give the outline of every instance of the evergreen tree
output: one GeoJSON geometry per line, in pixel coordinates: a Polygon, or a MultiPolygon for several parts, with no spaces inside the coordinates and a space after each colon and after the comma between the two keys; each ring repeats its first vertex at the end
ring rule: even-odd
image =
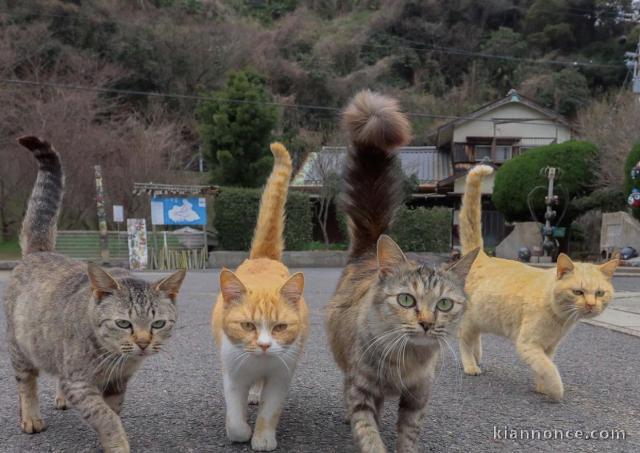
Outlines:
{"type": "Polygon", "coordinates": [[[205,156],[209,165],[212,183],[234,186],[257,187],[263,184],[271,169],[272,159],[269,149],[272,131],[276,123],[276,110],[274,106],[267,104],[271,99],[263,78],[253,71],[247,70],[231,73],[224,89],[205,94],[212,99],[204,101],[198,106],[197,115],[200,125],[200,133],[205,149],[205,156]]]}

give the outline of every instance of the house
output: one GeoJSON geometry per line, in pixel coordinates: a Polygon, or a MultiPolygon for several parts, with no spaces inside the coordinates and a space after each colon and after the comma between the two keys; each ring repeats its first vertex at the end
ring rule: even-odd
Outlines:
{"type": "MultiPolygon", "coordinates": [[[[573,130],[569,122],[561,115],[520,94],[512,89],[507,95],[472,112],[441,125],[429,137],[430,145],[404,147],[399,150],[399,158],[405,175],[416,175],[418,186],[413,196],[412,204],[422,206],[448,206],[454,208],[454,226],[457,225],[457,215],[460,205],[461,197],[465,190],[465,179],[468,169],[480,162],[488,162],[495,166],[499,166],[506,161],[535,147],[564,142],[573,139],[573,130]]],[[[346,147],[323,147],[320,151],[311,153],[292,181],[292,188],[309,192],[313,198],[317,197],[328,175],[342,173],[346,147]]],[[[504,218],[492,205],[488,196],[492,194],[494,180],[492,175],[483,182],[483,232],[486,246],[492,247],[498,244],[507,234],[504,218]]]]}

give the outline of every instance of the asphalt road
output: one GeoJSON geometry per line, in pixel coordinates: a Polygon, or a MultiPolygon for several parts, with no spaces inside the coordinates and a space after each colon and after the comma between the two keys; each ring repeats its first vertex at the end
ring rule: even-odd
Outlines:
{"type": "MultiPolygon", "coordinates": [[[[447,351],[445,362],[434,389],[422,435],[422,452],[542,451],[583,452],[599,451],[640,452],[640,363],[638,359],[640,339],[581,323],[559,347],[556,360],[565,383],[565,402],[552,404],[533,392],[530,372],[518,359],[512,345],[504,339],[485,337],[484,373],[476,378],[463,375],[455,358],[447,351]],[[508,440],[496,438],[494,431],[506,428],[548,430],[626,430],[625,440],[508,440]]],[[[188,275],[180,302],[181,317],[170,348],[172,357],[151,357],[130,385],[122,418],[134,452],[250,452],[248,445],[233,445],[226,440],[224,432],[224,408],[220,370],[209,328],[209,317],[217,286],[217,271],[188,275]]],[[[323,328],[323,309],[337,281],[339,269],[306,269],[306,296],[311,309],[311,334],[307,349],[296,374],[278,432],[279,452],[352,452],[350,429],[343,421],[341,377],[331,358],[323,328]]],[[[35,436],[21,433],[18,424],[17,393],[5,347],[0,345],[0,452],[99,451],[97,437],[73,410],[63,412],[54,410],[54,380],[46,376],[40,379],[41,407],[49,429],[35,436]]],[[[381,432],[391,449],[395,438],[396,401],[386,405],[381,432]]],[[[640,279],[616,279],[619,289],[640,291],[640,279]]],[[[0,344],[4,345],[4,319],[0,319],[0,344]]],[[[0,273],[0,294],[4,289],[7,273],[0,273]]]]}

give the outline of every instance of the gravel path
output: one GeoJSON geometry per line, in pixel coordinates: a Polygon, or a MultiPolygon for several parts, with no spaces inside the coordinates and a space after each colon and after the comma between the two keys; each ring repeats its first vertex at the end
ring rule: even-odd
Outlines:
{"type": "MultiPolygon", "coordinates": [[[[533,392],[530,372],[518,359],[511,344],[501,338],[485,337],[484,373],[477,377],[464,376],[451,353],[447,351],[445,364],[435,386],[422,436],[422,451],[473,452],[496,451],[550,451],[574,452],[609,451],[640,452],[640,364],[638,357],[640,339],[581,323],[560,346],[556,360],[564,380],[566,400],[556,405],[533,392]],[[494,437],[494,428],[500,430],[516,429],[585,430],[626,430],[626,440],[507,440],[494,437]]],[[[231,445],[224,436],[224,408],[221,376],[209,328],[209,317],[217,286],[217,271],[189,274],[180,303],[181,317],[170,348],[172,357],[154,357],[148,360],[129,388],[122,417],[134,452],[233,452],[250,451],[247,445],[231,445]]],[[[298,369],[280,425],[278,452],[353,452],[349,427],[344,424],[340,374],[331,358],[323,328],[323,308],[332,292],[340,269],[307,269],[305,295],[311,309],[311,335],[305,355],[298,369]]],[[[54,381],[46,376],[40,380],[41,406],[50,429],[38,435],[21,434],[18,425],[17,393],[5,347],[4,320],[0,314],[0,452],[99,451],[96,435],[81,421],[73,410],[62,412],[53,409],[54,381]]],[[[395,401],[387,404],[382,426],[383,436],[391,448],[395,439],[395,401]]],[[[640,290],[640,278],[616,279],[616,286],[625,290],[640,290]]],[[[0,294],[4,289],[7,273],[0,273],[0,294]]]]}

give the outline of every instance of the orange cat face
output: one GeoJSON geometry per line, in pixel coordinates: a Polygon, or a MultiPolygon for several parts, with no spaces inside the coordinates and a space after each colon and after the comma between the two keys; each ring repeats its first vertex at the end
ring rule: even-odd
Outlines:
{"type": "Polygon", "coordinates": [[[247,288],[233,272],[225,269],[221,272],[220,279],[221,290],[224,302],[224,322],[223,329],[228,339],[237,346],[242,346],[245,351],[257,355],[274,355],[281,354],[294,344],[299,337],[303,328],[303,322],[299,308],[304,285],[304,278],[302,273],[297,273],[291,276],[280,288],[274,291],[265,290],[257,291],[247,288]]]}
{"type": "Polygon", "coordinates": [[[573,263],[567,255],[560,254],[557,261],[557,278],[554,290],[555,301],[562,314],[583,317],[594,317],[600,314],[606,308],[612,297],[614,291],[611,280],[618,265],[618,260],[612,260],[602,265],[597,265],[586,263],[573,263]]]}

